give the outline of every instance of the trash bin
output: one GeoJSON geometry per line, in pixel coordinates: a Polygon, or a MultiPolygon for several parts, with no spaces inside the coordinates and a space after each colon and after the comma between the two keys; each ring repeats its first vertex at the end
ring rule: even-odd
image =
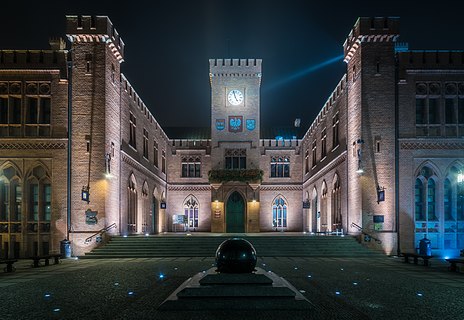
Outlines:
{"type": "Polygon", "coordinates": [[[423,239],[419,241],[419,253],[420,255],[424,255],[431,256],[431,241],[424,236],[424,238],[423,239]]]}
{"type": "Polygon", "coordinates": [[[65,239],[60,241],[60,249],[61,257],[64,258],[71,258],[71,243],[69,240],[65,239]]]}

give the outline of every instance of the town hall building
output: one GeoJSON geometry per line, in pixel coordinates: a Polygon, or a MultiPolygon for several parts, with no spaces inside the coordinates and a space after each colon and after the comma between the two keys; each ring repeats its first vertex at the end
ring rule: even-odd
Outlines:
{"type": "Polygon", "coordinates": [[[362,238],[363,243],[389,254],[415,250],[421,238],[430,238],[434,252],[454,254],[464,247],[464,51],[415,51],[399,41],[399,18],[359,18],[343,44],[346,70],[304,136],[264,138],[260,121],[260,86],[266,70],[261,59],[209,59],[209,76],[211,91],[211,131],[205,138],[193,139],[172,135],[154,117],[120,69],[124,56],[124,42],[107,16],[67,16],[66,34],[69,45],[62,39],[50,39],[51,50],[0,50],[0,247],[2,257],[25,257],[59,250],[61,239],[72,241],[73,255],[81,255],[99,245],[99,233],[127,235],[185,232],[204,232],[237,234],[267,232],[299,232],[307,234],[369,235],[362,238]]]}

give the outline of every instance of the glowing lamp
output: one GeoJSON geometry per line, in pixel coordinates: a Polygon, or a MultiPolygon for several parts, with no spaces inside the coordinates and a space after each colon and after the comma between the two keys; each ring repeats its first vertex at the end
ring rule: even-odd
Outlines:
{"type": "Polygon", "coordinates": [[[83,186],[81,192],[81,198],[82,200],[87,202],[88,204],[90,201],[89,199],[90,195],[89,190],[89,186],[83,186]]]}

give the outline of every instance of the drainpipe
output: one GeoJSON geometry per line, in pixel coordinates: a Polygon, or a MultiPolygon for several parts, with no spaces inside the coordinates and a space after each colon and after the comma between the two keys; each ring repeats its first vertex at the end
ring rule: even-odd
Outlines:
{"type": "Polygon", "coordinates": [[[71,55],[71,50],[67,52],[69,54],[67,63],[68,71],[68,137],[67,160],[67,224],[67,228],[66,239],[69,240],[70,231],[71,227],[71,170],[72,148],[72,73],[73,63],[71,55]]]}
{"type": "Polygon", "coordinates": [[[398,84],[399,78],[399,67],[397,54],[395,52],[395,217],[396,221],[395,226],[395,230],[397,234],[397,253],[398,257],[401,253],[400,244],[400,230],[399,226],[400,222],[399,213],[399,160],[399,107],[399,88],[398,84]]]}

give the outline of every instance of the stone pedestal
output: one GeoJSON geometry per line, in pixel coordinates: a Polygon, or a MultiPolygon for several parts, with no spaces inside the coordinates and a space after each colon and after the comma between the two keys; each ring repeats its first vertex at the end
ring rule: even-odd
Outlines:
{"type": "Polygon", "coordinates": [[[218,310],[222,309],[233,310],[255,310],[264,309],[268,310],[272,309],[285,310],[302,310],[314,308],[314,305],[310,302],[288,282],[284,279],[271,272],[267,272],[260,268],[256,268],[256,272],[245,274],[229,274],[217,273],[215,268],[211,268],[206,271],[199,273],[187,280],[177,289],[159,306],[159,310],[218,310]]]}

